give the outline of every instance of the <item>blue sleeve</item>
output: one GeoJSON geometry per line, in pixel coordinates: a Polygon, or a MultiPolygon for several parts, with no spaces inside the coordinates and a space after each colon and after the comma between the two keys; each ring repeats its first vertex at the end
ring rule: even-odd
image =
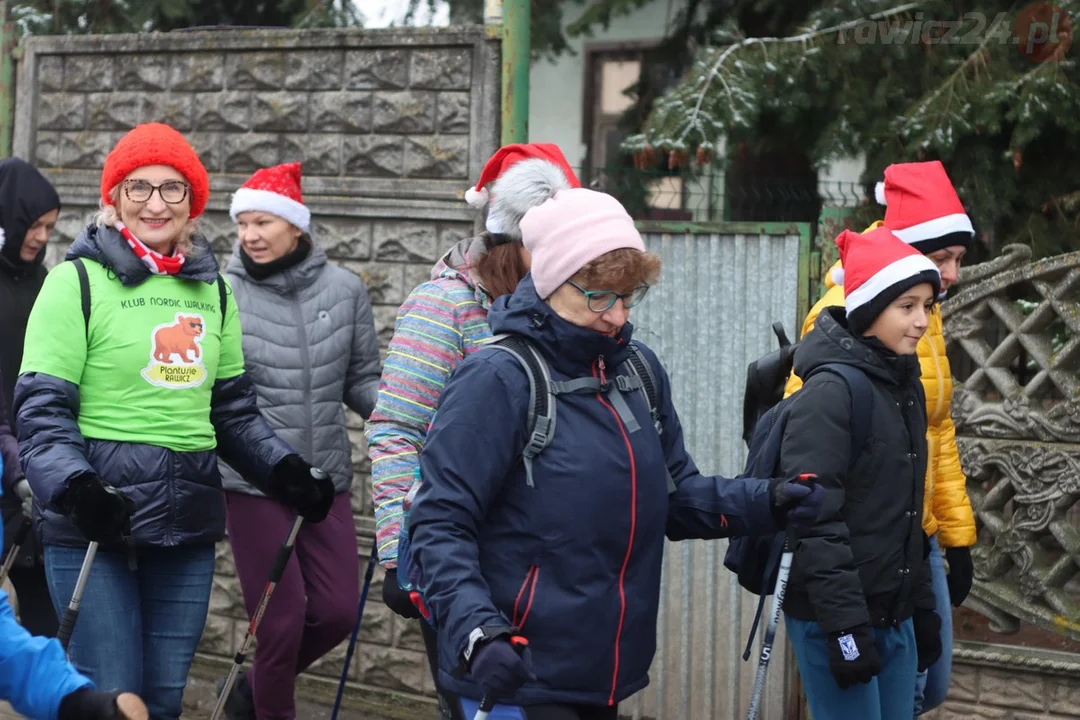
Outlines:
{"type": "Polygon", "coordinates": [[[657,379],[657,401],[662,432],[661,442],[668,470],[675,488],[669,495],[669,509],[666,533],[670,540],[711,539],[742,535],[768,534],[778,530],[772,515],[768,479],[748,478],[731,478],[703,475],[686,449],[680,419],[672,401],[670,380],[665,370],[650,349],[642,347],[657,379]]]}
{"type": "Polygon", "coordinates": [[[58,501],[70,480],[80,475],[96,473],[85,456],[85,440],[78,426],[79,402],[78,388],[73,382],[45,373],[32,372],[22,374],[17,381],[14,399],[18,437],[19,456],[28,481],[35,496],[55,510],[59,510],[58,501]]]}
{"type": "Polygon", "coordinates": [[[496,502],[507,476],[513,473],[525,444],[526,400],[521,398],[526,375],[521,370],[521,385],[508,380],[505,371],[481,352],[463,361],[446,386],[420,458],[422,483],[408,517],[413,556],[420,571],[424,598],[438,625],[450,637],[456,657],[466,648],[469,633],[478,626],[509,625],[509,620],[497,610],[481,572],[479,546],[483,520],[496,502]]]}
{"type": "Polygon", "coordinates": [[[77,672],[68,662],[58,640],[32,636],[17,623],[8,601],[8,595],[0,590],[0,698],[7,700],[17,713],[34,719],[55,720],[62,700],[65,696],[83,687],[92,687],[91,681],[77,672]]]}

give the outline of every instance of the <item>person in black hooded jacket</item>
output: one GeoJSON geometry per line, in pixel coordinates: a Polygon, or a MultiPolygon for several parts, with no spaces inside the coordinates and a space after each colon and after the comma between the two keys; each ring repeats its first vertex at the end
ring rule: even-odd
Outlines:
{"type": "MultiPolygon", "coordinates": [[[[53,185],[32,166],[17,157],[0,160],[0,336],[3,340],[0,344],[0,422],[14,423],[13,403],[14,389],[22,359],[25,333],[29,315],[47,274],[44,262],[46,245],[60,211],[60,199],[53,185]]],[[[41,548],[35,533],[31,533],[20,549],[9,576],[20,598],[22,611],[21,622],[33,635],[53,637],[58,629],[58,622],[48,591],[41,548]]],[[[6,556],[23,521],[23,508],[29,505],[30,487],[23,476],[13,433],[0,433],[0,450],[5,455],[0,510],[4,524],[3,552],[6,556]]]]}
{"type": "Polygon", "coordinates": [[[826,493],[822,511],[812,529],[798,538],[784,607],[787,624],[813,720],[909,720],[913,717],[916,674],[941,656],[940,623],[931,586],[928,542],[921,525],[927,452],[927,420],[916,349],[940,288],[940,276],[935,264],[882,227],[863,236],[846,230],[838,239],[845,276],[846,307],[827,307],[795,353],[795,370],[807,383],[793,398],[784,430],[779,470],[815,473],[826,493]],[[862,448],[852,448],[851,390],[843,377],[820,369],[829,362],[853,366],[865,374],[872,392],[870,425],[862,448]]]}

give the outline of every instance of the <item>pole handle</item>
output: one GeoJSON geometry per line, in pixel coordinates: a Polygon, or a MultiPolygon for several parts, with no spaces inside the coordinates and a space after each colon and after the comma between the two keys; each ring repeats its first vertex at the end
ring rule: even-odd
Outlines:
{"type": "Polygon", "coordinates": [[[79,614],[79,608],[73,608],[69,606],[65,609],[60,622],[57,637],[62,647],[66,652],[79,614]]]}

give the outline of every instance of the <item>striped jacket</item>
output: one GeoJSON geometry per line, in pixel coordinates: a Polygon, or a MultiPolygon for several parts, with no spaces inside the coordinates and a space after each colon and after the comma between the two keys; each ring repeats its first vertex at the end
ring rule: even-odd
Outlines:
{"type": "Polygon", "coordinates": [[[479,342],[491,336],[486,315],[492,299],[470,271],[480,255],[485,252],[484,235],[460,241],[432,268],[431,279],[413,290],[400,309],[384,366],[376,405],[365,427],[369,448],[379,558],[384,567],[396,568],[403,499],[409,491],[430,424],[446,381],[465,356],[479,349],[479,342]]]}

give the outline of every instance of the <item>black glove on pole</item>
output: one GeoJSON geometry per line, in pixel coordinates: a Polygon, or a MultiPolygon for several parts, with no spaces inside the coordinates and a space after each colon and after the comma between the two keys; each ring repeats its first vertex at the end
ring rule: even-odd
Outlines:
{"type": "Polygon", "coordinates": [[[335,493],[333,483],[327,474],[321,470],[312,466],[296,453],[282,459],[271,471],[270,484],[271,493],[282,503],[295,509],[307,522],[318,523],[325,519],[333,505],[335,493]]]}
{"type": "Polygon", "coordinates": [[[404,619],[421,619],[421,614],[408,593],[399,586],[396,568],[386,569],[382,589],[382,600],[395,613],[404,619]]]}

